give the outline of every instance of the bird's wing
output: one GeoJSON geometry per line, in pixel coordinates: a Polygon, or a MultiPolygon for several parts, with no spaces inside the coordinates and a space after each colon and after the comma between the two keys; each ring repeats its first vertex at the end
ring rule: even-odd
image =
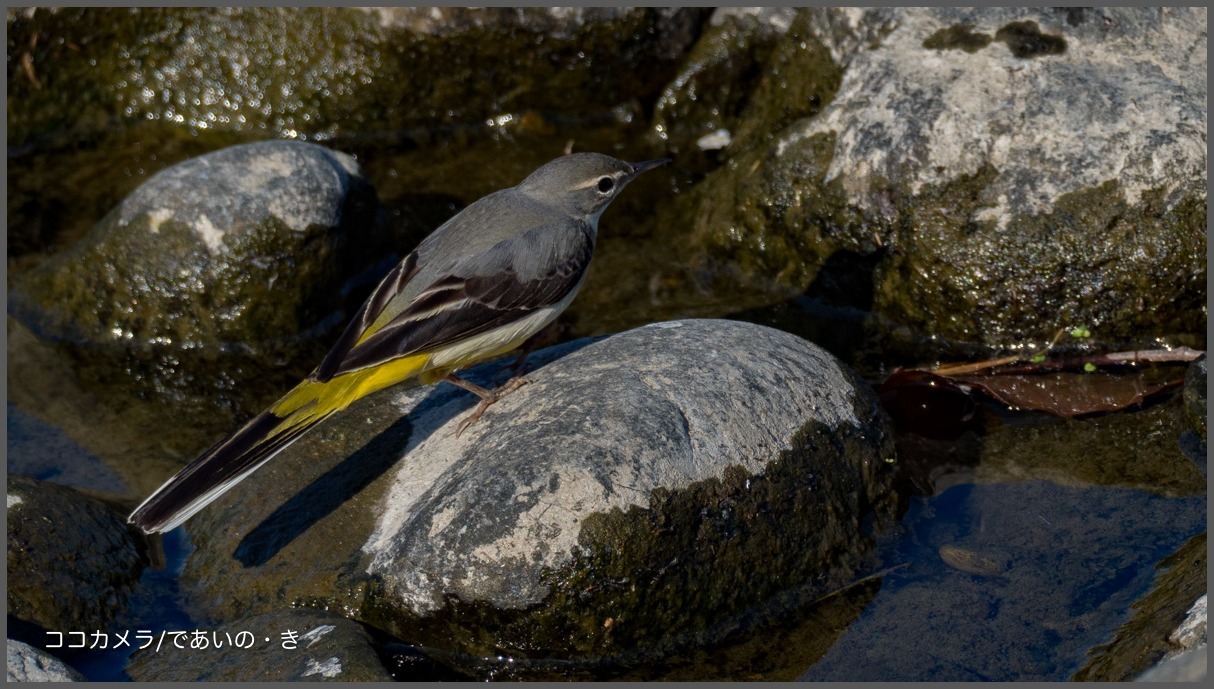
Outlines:
{"type": "Polygon", "coordinates": [[[389,272],[359,309],[338,340],[312,375],[313,378],[322,382],[330,379],[336,374],[344,357],[367,331],[394,296],[401,294],[405,286],[418,273],[418,255],[415,250],[389,272]]]}
{"type": "Polygon", "coordinates": [[[381,324],[375,322],[391,299],[403,293],[411,280],[422,278],[415,251],[382,281],[313,376],[322,382],[340,374],[370,367],[408,355],[424,352],[506,325],[534,311],[558,303],[578,286],[590,261],[594,246],[594,229],[582,220],[540,225],[523,234],[505,240],[475,255],[464,257],[441,271],[389,320],[381,324]]]}

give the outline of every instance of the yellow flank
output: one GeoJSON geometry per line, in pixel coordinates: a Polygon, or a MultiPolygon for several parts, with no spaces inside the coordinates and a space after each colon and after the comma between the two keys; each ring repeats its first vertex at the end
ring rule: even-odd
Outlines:
{"type": "Polygon", "coordinates": [[[305,380],[271,407],[270,412],[286,421],[271,432],[271,437],[285,430],[344,409],[362,397],[413,377],[425,367],[431,355],[423,353],[394,360],[371,368],[355,371],[337,376],[324,383],[305,380]]]}
{"type": "Polygon", "coordinates": [[[530,315],[518,322],[468,338],[439,349],[400,358],[367,368],[336,376],[324,383],[305,380],[271,407],[270,412],[283,421],[266,436],[272,438],[287,430],[317,422],[333,413],[344,409],[360,398],[416,376],[424,384],[433,383],[462,368],[513,351],[531,335],[552,319],[559,310],[551,307],[530,315]]]}

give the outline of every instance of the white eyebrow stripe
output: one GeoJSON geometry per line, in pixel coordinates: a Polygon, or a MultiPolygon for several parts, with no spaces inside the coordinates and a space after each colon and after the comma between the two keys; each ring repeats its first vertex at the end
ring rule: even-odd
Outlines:
{"type": "Polygon", "coordinates": [[[611,177],[614,181],[618,181],[623,175],[623,173],[618,173],[611,175],[603,175],[602,177],[598,177],[575,187],[572,189],[582,189],[597,185],[603,177],[611,177]]]}

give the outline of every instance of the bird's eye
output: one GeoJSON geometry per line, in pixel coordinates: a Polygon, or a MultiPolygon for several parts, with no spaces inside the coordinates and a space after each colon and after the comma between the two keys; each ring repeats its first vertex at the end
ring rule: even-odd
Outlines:
{"type": "Polygon", "coordinates": [[[615,184],[614,180],[610,177],[604,177],[599,180],[597,187],[601,193],[606,193],[612,190],[615,184]]]}

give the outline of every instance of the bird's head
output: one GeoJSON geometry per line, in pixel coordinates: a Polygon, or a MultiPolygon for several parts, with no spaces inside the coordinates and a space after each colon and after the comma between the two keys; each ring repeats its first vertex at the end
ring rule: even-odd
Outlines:
{"type": "Polygon", "coordinates": [[[518,190],[537,200],[563,209],[572,216],[586,219],[594,225],[603,211],[631,180],[643,172],[668,162],[665,158],[630,164],[603,154],[585,152],[562,156],[540,167],[517,186],[518,190]]]}

